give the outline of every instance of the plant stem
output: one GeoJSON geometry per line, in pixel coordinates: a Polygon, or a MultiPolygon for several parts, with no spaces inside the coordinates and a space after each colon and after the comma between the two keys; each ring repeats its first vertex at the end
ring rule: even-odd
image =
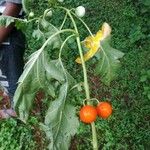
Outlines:
{"type": "Polygon", "coordinates": [[[60,27],[60,31],[62,29],[66,21],[67,17],[67,12],[64,18],[63,22],[60,27]]]}
{"type": "MultiPolygon", "coordinates": [[[[79,36],[77,36],[76,39],[79,51],[79,52],[81,59],[83,71],[84,77],[84,86],[86,95],[86,99],[90,99],[89,84],[88,85],[87,72],[86,67],[84,59],[81,45],[81,41],[79,36]]],[[[80,34],[79,33],[79,32],[74,19],[71,14],[69,10],[67,10],[67,12],[69,16],[70,17],[75,29],[76,33],[80,34]]]]}
{"type": "Polygon", "coordinates": [[[98,150],[98,146],[97,137],[96,129],[94,121],[92,124],[91,122],[92,133],[93,141],[92,145],[93,143],[93,150],[98,150]]]}
{"type": "Polygon", "coordinates": [[[49,42],[52,38],[60,34],[61,33],[67,32],[71,32],[75,34],[78,34],[74,31],[76,30],[70,29],[63,29],[65,30],[61,30],[57,32],[48,38],[45,42],[41,48],[43,50],[45,47],[49,42]]]}
{"type": "Polygon", "coordinates": [[[80,22],[81,20],[81,22],[85,27],[91,36],[93,37],[93,35],[89,27],[88,26],[81,18],[77,17],[75,13],[71,12],[80,22]]]}
{"type": "MultiPolygon", "coordinates": [[[[85,63],[82,50],[80,37],[78,37],[80,36],[76,37],[77,44],[78,46],[79,52],[81,59],[82,66],[83,70],[84,78],[84,85],[86,97],[86,99],[90,99],[89,85],[88,83],[87,72],[85,63]]],[[[91,123],[92,132],[93,142],[93,150],[98,150],[98,147],[97,138],[95,124],[93,123],[91,123]]],[[[74,26],[76,32],[79,34],[78,29],[76,25],[75,21],[71,14],[69,10],[66,9],[67,12],[74,26]]],[[[87,103],[90,104],[90,102],[87,103]]]]}
{"type": "Polygon", "coordinates": [[[74,36],[75,36],[75,34],[71,34],[73,35],[68,36],[64,41],[61,46],[59,54],[59,60],[62,68],[65,75],[67,81],[67,75],[65,69],[61,60],[62,51],[67,41],[74,36]]]}

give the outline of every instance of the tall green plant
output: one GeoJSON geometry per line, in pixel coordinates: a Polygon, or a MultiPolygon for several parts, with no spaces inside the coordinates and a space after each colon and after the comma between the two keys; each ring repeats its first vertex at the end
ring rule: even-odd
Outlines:
{"type": "MultiPolygon", "coordinates": [[[[54,5],[54,2],[49,1],[50,8],[46,9],[43,15],[38,17],[33,17],[34,14],[29,13],[28,20],[24,19],[19,19],[11,17],[1,16],[0,19],[0,24],[7,26],[13,22],[15,22],[17,28],[25,28],[31,22],[35,22],[37,29],[33,31],[33,36],[42,42],[42,46],[31,55],[18,82],[19,84],[14,96],[15,102],[14,101],[15,106],[18,116],[23,122],[27,122],[31,110],[33,105],[33,101],[37,92],[41,90],[45,92],[47,97],[52,100],[46,113],[44,122],[41,125],[46,132],[47,138],[50,142],[48,148],[55,150],[60,149],[65,150],[69,148],[71,137],[74,136],[77,131],[79,124],[78,118],[76,115],[76,111],[75,106],[71,105],[68,99],[68,95],[71,91],[77,84],[74,78],[70,74],[67,70],[62,60],[63,50],[67,48],[68,40],[75,38],[76,40],[76,44],[78,48],[79,56],[74,63],[79,63],[83,70],[83,78],[84,82],[83,87],[85,91],[85,98],[82,100],[89,105],[93,105],[93,99],[96,98],[91,98],[90,93],[87,71],[86,62],[96,55],[96,73],[101,76],[101,80],[107,85],[117,76],[116,72],[120,65],[119,59],[123,57],[123,53],[115,49],[110,46],[110,36],[111,30],[110,26],[106,22],[102,27],[102,29],[98,31],[94,36],[88,26],[80,17],[83,17],[85,12],[84,7],[81,6],[75,9],[68,9],[57,4],[54,5]],[[60,17],[58,16],[50,16],[56,9],[66,14],[62,23],[56,27],[46,17],[60,17]],[[81,40],[80,29],[76,23],[75,18],[82,22],[89,33],[91,35],[82,42],[81,40]],[[52,51],[60,50],[56,59],[51,58],[48,53],[48,48],[52,51]],[[68,17],[72,25],[72,29],[65,29],[64,26],[66,21],[68,17]],[[83,52],[83,48],[88,51],[84,54],[83,52]]],[[[98,145],[97,140],[96,129],[93,121],[91,124],[93,140],[92,144],[94,150],[98,150],[98,145]]],[[[28,14],[28,1],[24,0],[23,6],[28,14]]]]}

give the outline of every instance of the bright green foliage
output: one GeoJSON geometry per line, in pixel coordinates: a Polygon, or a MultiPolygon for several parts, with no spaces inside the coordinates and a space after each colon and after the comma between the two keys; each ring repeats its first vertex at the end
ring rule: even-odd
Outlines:
{"type": "Polygon", "coordinates": [[[30,126],[26,125],[26,126],[19,121],[12,119],[8,119],[10,120],[1,121],[0,124],[0,150],[18,150],[22,149],[27,150],[35,150],[37,145],[36,144],[33,133],[33,131],[30,126]]]}
{"type": "Polygon", "coordinates": [[[140,81],[143,83],[144,92],[142,93],[147,96],[150,101],[150,85],[149,87],[150,79],[150,70],[144,71],[146,70],[142,70],[141,75],[140,81]]]}
{"type": "Polygon", "coordinates": [[[23,10],[27,13],[28,13],[28,9],[30,5],[30,2],[32,1],[26,0],[22,0],[22,2],[23,10]]]}

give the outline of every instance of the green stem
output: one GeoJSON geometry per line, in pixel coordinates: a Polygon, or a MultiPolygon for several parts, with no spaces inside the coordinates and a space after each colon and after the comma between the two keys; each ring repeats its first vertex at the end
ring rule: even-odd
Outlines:
{"type": "Polygon", "coordinates": [[[41,48],[42,49],[46,48],[45,47],[49,42],[52,38],[60,34],[61,33],[67,32],[71,32],[75,34],[77,34],[74,30],[70,29],[63,29],[65,30],[61,30],[57,32],[48,38],[45,42],[41,48]]]}
{"type": "Polygon", "coordinates": [[[66,78],[67,81],[67,75],[65,69],[61,60],[62,51],[67,41],[74,36],[75,36],[75,34],[71,34],[73,35],[68,36],[64,41],[61,46],[59,54],[59,61],[61,65],[66,78]]]}
{"type": "MultiPolygon", "coordinates": [[[[88,85],[87,72],[86,67],[84,59],[81,45],[81,41],[79,36],[77,36],[76,39],[79,51],[79,52],[81,59],[82,66],[83,70],[84,78],[84,85],[86,97],[86,99],[90,99],[89,84],[88,85]]],[[[71,14],[69,10],[67,10],[67,12],[74,26],[76,33],[80,34],[79,33],[79,32],[74,19],[71,14]]]]}
{"type": "MultiPolygon", "coordinates": [[[[90,99],[89,85],[88,83],[87,72],[85,63],[82,50],[80,37],[78,36],[77,35],[76,39],[79,51],[79,52],[81,59],[82,66],[83,70],[84,78],[84,85],[86,97],[86,99],[90,99]]],[[[93,150],[98,150],[97,138],[95,124],[93,123],[91,123],[92,132],[93,142],[93,150]]],[[[70,12],[68,9],[62,7],[62,9],[66,10],[66,11],[68,14],[74,26],[76,33],[80,34],[79,33],[76,23],[75,22],[75,21],[70,12]]],[[[90,102],[87,103],[90,104],[90,102]]]]}
{"type": "Polygon", "coordinates": [[[94,121],[92,124],[91,122],[92,131],[93,143],[92,142],[93,146],[93,150],[98,150],[98,146],[97,137],[96,129],[94,121]]]}
{"type": "Polygon", "coordinates": [[[67,12],[64,18],[63,22],[60,27],[60,31],[62,29],[67,19],[67,12]]]}
{"type": "Polygon", "coordinates": [[[85,27],[91,36],[93,37],[93,35],[89,27],[88,26],[81,18],[77,17],[75,13],[71,12],[80,22],[81,20],[81,22],[85,27]]]}

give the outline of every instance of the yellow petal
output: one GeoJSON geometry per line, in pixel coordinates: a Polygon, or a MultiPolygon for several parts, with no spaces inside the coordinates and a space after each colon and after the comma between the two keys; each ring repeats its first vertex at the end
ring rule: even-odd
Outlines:
{"type": "MultiPolygon", "coordinates": [[[[93,57],[96,53],[98,50],[100,46],[100,41],[101,41],[108,37],[111,33],[111,28],[108,23],[104,23],[102,26],[102,30],[99,30],[94,37],[90,36],[85,39],[84,43],[85,47],[91,49],[85,54],[84,55],[84,61],[86,61],[93,57]]],[[[82,63],[81,60],[81,59],[79,56],[75,61],[80,64],[82,63]]]]}
{"type": "Polygon", "coordinates": [[[100,41],[102,38],[103,34],[102,30],[99,30],[96,34],[95,39],[96,41],[100,41]]]}
{"type": "Polygon", "coordinates": [[[87,48],[91,48],[91,45],[93,41],[93,37],[90,36],[86,38],[83,43],[84,43],[85,47],[87,48]]]}
{"type": "MultiPolygon", "coordinates": [[[[96,53],[97,52],[99,47],[95,47],[94,49],[90,49],[86,54],[84,54],[83,58],[84,56],[84,61],[86,61],[93,57],[96,53]]],[[[80,64],[82,63],[81,60],[81,58],[79,56],[75,61],[80,64]]]]}

